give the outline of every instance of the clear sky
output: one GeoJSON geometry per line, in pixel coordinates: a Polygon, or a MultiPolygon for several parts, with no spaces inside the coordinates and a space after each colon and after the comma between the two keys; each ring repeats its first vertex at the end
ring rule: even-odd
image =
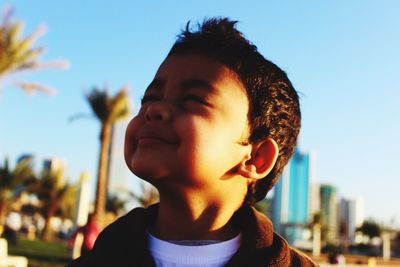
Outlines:
{"type": "Polygon", "coordinates": [[[22,153],[34,153],[38,165],[44,157],[61,157],[68,160],[68,174],[72,182],[76,181],[81,171],[86,170],[95,178],[99,145],[99,123],[94,119],[82,119],[69,123],[67,118],[77,113],[92,113],[82,93],[95,85],[108,84],[112,92],[129,83],[133,107],[137,107],[144,90],[179,33],[188,20],[198,21],[211,16],[226,16],[239,21],[238,27],[259,49],[262,54],[285,70],[301,96],[303,123],[299,145],[301,151],[316,153],[314,180],[337,185],[340,196],[365,198],[365,215],[387,224],[392,218],[400,225],[400,173],[399,169],[400,133],[400,86],[398,82],[400,67],[400,0],[310,1],[185,1],[53,1],[47,0],[35,1],[17,0],[13,1],[0,1],[1,5],[12,4],[15,8],[15,17],[26,22],[25,33],[30,32],[42,23],[47,24],[48,32],[38,43],[49,47],[44,59],[68,58],[72,66],[66,71],[47,70],[22,76],[25,80],[41,82],[58,88],[58,94],[52,97],[41,95],[30,97],[8,84],[3,85],[0,100],[0,161],[7,155],[13,161],[22,153]]]}

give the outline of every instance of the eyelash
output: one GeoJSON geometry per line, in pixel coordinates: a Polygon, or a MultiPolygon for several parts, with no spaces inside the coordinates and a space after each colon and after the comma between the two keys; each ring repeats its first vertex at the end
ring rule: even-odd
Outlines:
{"type": "Polygon", "coordinates": [[[191,101],[199,103],[204,105],[208,105],[208,103],[201,97],[194,95],[187,95],[185,96],[184,96],[183,100],[186,101],[191,101]]]}

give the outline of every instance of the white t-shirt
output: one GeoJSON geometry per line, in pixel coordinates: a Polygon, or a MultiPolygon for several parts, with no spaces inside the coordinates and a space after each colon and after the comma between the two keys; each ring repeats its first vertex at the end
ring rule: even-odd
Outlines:
{"type": "Polygon", "coordinates": [[[225,265],[237,251],[239,249],[241,242],[241,234],[229,240],[205,245],[183,245],[161,240],[148,233],[149,239],[149,251],[155,262],[157,267],[221,267],[225,265]]]}

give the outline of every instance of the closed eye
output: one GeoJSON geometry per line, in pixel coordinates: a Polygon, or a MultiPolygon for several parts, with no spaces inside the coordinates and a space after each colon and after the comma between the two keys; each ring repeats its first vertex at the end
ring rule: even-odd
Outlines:
{"type": "Polygon", "coordinates": [[[185,95],[183,98],[184,101],[189,101],[199,103],[204,105],[208,105],[207,101],[203,98],[199,96],[195,95],[185,95]]]}

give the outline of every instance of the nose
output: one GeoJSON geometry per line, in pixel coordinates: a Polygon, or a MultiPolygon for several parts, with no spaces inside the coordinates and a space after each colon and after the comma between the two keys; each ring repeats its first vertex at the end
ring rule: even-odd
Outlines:
{"type": "Polygon", "coordinates": [[[166,103],[162,103],[161,101],[157,101],[157,102],[152,103],[147,107],[145,115],[145,119],[148,121],[153,121],[168,122],[171,118],[171,111],[166,103]]]}

